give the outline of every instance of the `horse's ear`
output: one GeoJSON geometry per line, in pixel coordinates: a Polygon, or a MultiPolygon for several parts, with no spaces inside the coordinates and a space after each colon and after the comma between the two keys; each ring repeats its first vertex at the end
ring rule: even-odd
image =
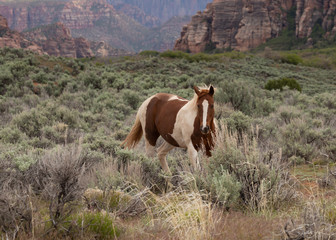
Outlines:
{"type": "Polygon", "coordinates": [[[213,96],[215,91],[213,86],[211,85],[209,90],[209,94],[212,96],[213,96]]]}
{"type": "Polygon", "coordinates": [[[193,87],[195,92],[198,96],[200,95],[200,91],[198,87],[196,86],[193,87]]]}

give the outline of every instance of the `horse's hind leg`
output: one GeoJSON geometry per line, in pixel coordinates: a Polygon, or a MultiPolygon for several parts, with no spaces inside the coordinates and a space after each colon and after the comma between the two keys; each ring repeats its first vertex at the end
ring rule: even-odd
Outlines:
{"type": "Polygon", "coordinates": [[[145,148],[147,156],[152,157],[156,156],[155,155],[155,147],[157,140],[159,137],[160,136],[156,129],[153,128],[151,131],[147,131],[146,133],[146,129],[144,129],[145,135],[145,148]]]}
{"type": "Polygon", "coordinates": [[[148,157],[152,157],[152,159],[155,155],[155,146],[151,145],[149,141],[146,139],[145,140],[145,148],[146,154],[148,157]]]}
{"type": "Polygon", "coordinates": [[[160,147],[158,149],[158,158],[159,158],[162,169],[167,173],[171,174],[171,173],[166,160],[166,156],[170,150],[174,148],[174,146],[165,141],[164,141],[160,147]]]}

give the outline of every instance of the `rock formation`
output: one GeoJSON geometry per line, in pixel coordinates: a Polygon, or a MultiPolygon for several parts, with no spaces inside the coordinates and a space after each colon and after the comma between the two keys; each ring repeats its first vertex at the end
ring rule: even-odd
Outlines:
{"type": "Polygon", "coordinates": [[[0,2],[0,14],[8,19],[9,27],[18,31],[22,31],[35,28],[44,25],[52,24],[58,22],[62,22],[65,26],[71,30],[73,37],[83,37],[91,41],[104,41],[110,45],[118,48],[122,48],[131,50],[137,50],[137,44],[146,36],[148,29],[133,19],[118,11],[110,4],[105,0],[69,0],[67,1],[53,1],[23,2],[19,3],[15,2],[3,3],[0,2]]]}
{"type": "Polygon", "coordinates": [[[325,36],[335,36],[336,30],[336,0],[281,0],[277,1],[263,0],[214,0],[212,3],[208,4],[205,10],[194,15],[191,21],[188,25],[183,27],[180,38],[175,42],[175,50],[198,52],[206,50],[208,48],[231,48],[242,51],[248,50],[257,46],[269,39],[279,36],[280,32],[288,25],[287,16],[289,10],[296,8],[295,24],[296,26],[296,36],[299,38],[309,38],[315,25],[320,23],[325,32],[325,36]]]}
{"type": "Polygon", "coordinates": [[[39,53],[39,54],[43,54],[44,52],[42,48],[34,43],[24,38],[21,34],[16,31],[13,31],[9,29],[7,21],[4,17],[0,15],[0,48],[4,47],[17,48],[21,48],[39,53]]]}
{"type": "Polygon", "coordinates": [[[109,4],[104,0],[74,0],[68,2],[64,1],[38,2],[7,3],[0,3],[0,14],[8,20],[9,27],[14,30],[21,31],[37,27],[42,25],[46,25],[58,22],[62,22],[67,27],[71,29],[81,29],[94,26],[94,22],[104,17],[109,17],[112,15],[117,15],[117,13],[113,6],[109,4]]]}
{"type": "Polygon", "coordinates": [[[8,24],[6,19],[0,15],[0,47],[21,48],[33,51],[39,54],[46,54],[54,56],[59,56],[76,58],[80,58],[96,56],[103,57],[112,56],[129,55],[133,53],[127,52],[126,51],[113,48],[104,42],[90,42],[83,37],[75,38],[71,36],[70,30],[61,23],[57,23],[35,28],[29,31],[20,33],[9,29],[8,24]]]}
{"type": "Polygon", "coordinates": [[[92,57],[93,53],[90,47],[90,43],[86,39],[82,38],[74,38],[72,37],[69,29],[65,27],[61,22],[53,24],[36,28],[28,32],[23,33],[24,37],[42,47],[43,50],[50,55],[56,56],[60,56],[77,58],[88,57],[92,57]]]}
{"type": "Polygon", "coordinates": [[[91,41],[104,42],[114,48],[125,49],[129,52],[134,52],[146,49],[165,50],[173,47],[176,39],[179,35],[182,22],[178,22],[176,18],[171,19],[177,24],[168,26],[173,21],[164,22],[176,15],[192,15],[198,10],[204,8],[209,0],[100,0],[65,0],[59,1],[55,0],[51,1],[9,1],[5,2],[0,0],[0,13],[8,19],[9,27],[20,32],[24,31],[45,25],[61,22],[70,29],[73,37],[83,37],[91,41]]]}

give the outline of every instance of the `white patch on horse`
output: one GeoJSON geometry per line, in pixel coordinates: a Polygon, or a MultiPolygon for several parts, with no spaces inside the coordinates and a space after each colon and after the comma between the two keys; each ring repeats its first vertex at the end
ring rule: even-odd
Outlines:
{"type": "Polygon", "coordinates": [[[204,100],[202,104],[203,108],[203,114],[202,118],[203,116],[202,121],[203,119],[202,123],[202,127],[205,128],[206,126],[206,122],[208,111],[208,107],[209,105],[208,100],[204,100]]]}
{"type": "Polygon", "coordinates": [[[182,101],[187,101],[189,100],[179,98],[179,97],[175,95],[175,96],[170,97],[168,100],[169,101],[177,100],[182,101]]]}
{"type": "Polygon", "coordinates": [[[138,111],[138,116],[140,120],[143,131],[143,133],[145,137],[145,144],[146,154],[151,157],[155,155],[155,146],[150,145],[146,138],[146,133],[145,129],[146,123],[146,118],[147,108],[149,103],[156,95],[153,96],[145,100],[140,107],[138,111]]]}
{"type": "Polygon", "coordinates": [[[174,126],[173,132],[171,135],[176,142],[177,142],[179,146],[183,148],[187,148],[189,145],[191,141],[191,136],[194,130],[194,122],[197,115],[197,108],[195,102],[198,98],[194,99],[190,101],[181,108],[177,114],[176,119],[174,126]]]}

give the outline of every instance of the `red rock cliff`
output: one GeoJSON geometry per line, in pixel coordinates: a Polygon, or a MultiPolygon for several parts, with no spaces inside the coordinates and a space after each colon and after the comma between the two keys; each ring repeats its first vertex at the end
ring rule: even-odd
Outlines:
{"type": "Polygon", "coordinates": [[[292,7],[296,7],[296,34],[298,38],[309,37],[316,22],[320,20],[323,28],[326,32],[326,36],[335,35],[336,31],[336,19],[335,15],[336,9],[336,0],[281,0],[277,1],[265,0],[214,0],[212,3],[208,4],[204,12],[199,12],[192,17],[192,21],[186,26],[183,27],[180,38],[176,41],[174,49],[177,50],[196,52],[204,51],[208,46],[218,48],[231,48],[243,51],[253,48],[271,38],[277,37],[284,27],[288,25],[286,21],[287,17],[287,13],[292,7]]]}
{"type": "Polygon", "coordinates": [[[71,35],[70,30],[61,23],[58,23],[40,27],[28,32],[24,32],[23,35],[28,39],[33,42],[42,47],[44,51],[50,55],[57,56],[71,57],[76,58],[88,57],[92,57],[93,55],[89,42],[83,38],[73,38],[71,35]]]}
{"type": "Polygon", "coordinates": [[[112,5],[108,4],[106,0],[74,0],[69,2],[56,2],[18,3],[12,3],[0,4],[0,14],[4,16],[8,21],[9,27],[18,31],[21,31],[43,25],[46,25],[57,22],[62,22],[67,27],[71,29],[81,29],[94,26],[94,22],[103,17],[107,17],[118,14],[112,5]]]}
{"type": "Polygon", "coordinates": [[[15,31],[10,30],[8,26],[7,19],[0,15],[0,48],[4,47],[17,48],[21,48],[39,53],[40,54],[44,53],[42,48],[36,44],[26,39],[19,33],[15,31]]]}

